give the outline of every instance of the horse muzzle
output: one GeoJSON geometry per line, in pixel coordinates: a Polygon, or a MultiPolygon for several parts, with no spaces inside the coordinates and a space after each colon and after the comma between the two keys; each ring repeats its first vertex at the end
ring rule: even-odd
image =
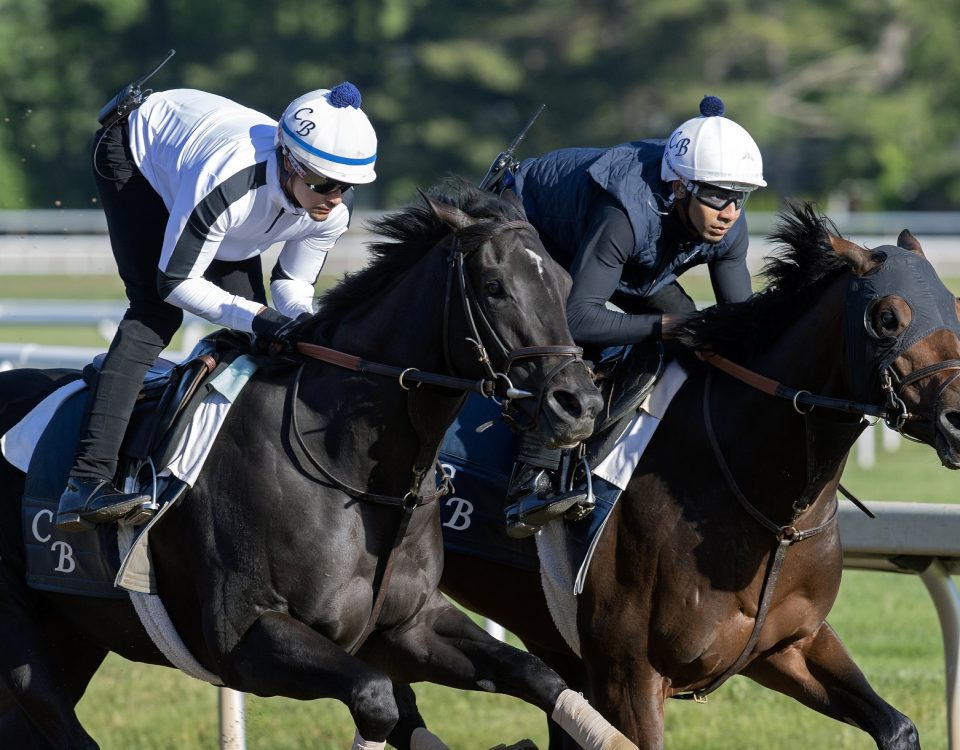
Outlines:
{"type": "Polygon", "coordinates": [[[566,448],[571,447],[587,439],[593,431],[595,418],[602,408],[603,401],[599,391],[585,373],[584,382],[576,387],[554,386],[546,391],[540,414],[540,428],[546,446],[550,448],[566,448]]]}
{"type": "Polygon", "coordinates": [[[937,411],[935,419],[935,437],[934,444],[942,464],[951,469],[960,469],[960,409],[942,405],[937,411]]]}

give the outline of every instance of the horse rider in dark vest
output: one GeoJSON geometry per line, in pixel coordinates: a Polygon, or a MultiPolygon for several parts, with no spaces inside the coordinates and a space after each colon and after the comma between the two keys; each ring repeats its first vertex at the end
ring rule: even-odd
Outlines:
{"type": "Polygon", "coordinates": [[[152,93],[128,113],[107,123],[95,135],[93,157],[94,176],[107,221],[112,249],[130,303],[95,381],[69,480],[58,504],[57,527],[71,532],[123,517],[151,498],[115,487],[119,449],[145,374],[181,325],[184,309],[218,325],[251,333],[286,347],[296,339],[298,323],[312,315],[315,284],[327,254],[350,224],[354,186],[375,180],[376,133],[361,107],[360,92],[348,81],[333,88],[310,91],[291,102],[278,121],[225,98],[200,91],[184,89],[152,93]],[[267,307],[260,255],[278,242],[282,249],[269,281],[273,307],[267,307]]]}
{"type": "MultiPolygon", "coordinates": [[[[748,232],[742,209],[752,190],[764,186],[761,152],[748,132],[724,115],[723,102],[709,95],[700,104],[701,115],[683,122],[667,140],[640,140],[608,148],[568,148],[523,161],[515,169],[506,172],[498,188],[514,190],[548,250],[570,273],[574,282],[567,303],[567,318],[574,339],[593,359],[606,348],[657,341],[670,336],[670,330],[697,309],[676,279],[692,266],[707,264],[717,303],[739,302],[753,293],[747,263],[748,232]]],[[[507,532],[516,539],[532,535],[546,522],[567,513],[587,498],[583,492],[559,487],[557,474],[562,452],[545,448],[532,434],[524,433],[506,499],[507,532]]]]}

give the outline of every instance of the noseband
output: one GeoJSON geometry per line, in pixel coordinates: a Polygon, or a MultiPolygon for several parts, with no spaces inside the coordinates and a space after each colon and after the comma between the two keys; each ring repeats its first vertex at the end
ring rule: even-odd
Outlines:
{"type": "Polygon", "coordinates": [[[556,345],[509,348],[493,327],[466,278],[465,261],[471,254],[503,232],[528,230],[535,233],[535,228],[526,221],[515,220],[506,222],[482,222],[451,233],[443,324],[444,357],[449,371],[455,372],[450,351],[450,318],[454,285],[452,277],[456,277],[460,300],[468,331],[465,340],[471,345],[488,381],[494,384],[491,396],[501,407],[501,415],[521,430],[529,430],[535,427],[549,385],[560,372],[574,362],[582,362],[582,348],[570,345],[556,345]],[[515,388],[509,376],[510,372],[517,360],[553,356],[563,357],[562,361],[547,373],[537,393],[515,388]],[[537,399],[536,407],[526,421],[521,423],[516,416],[512,401],[532,397],[537,399]],[[487,349],[492,348],[503,370],[497,371],[487,349]]]}

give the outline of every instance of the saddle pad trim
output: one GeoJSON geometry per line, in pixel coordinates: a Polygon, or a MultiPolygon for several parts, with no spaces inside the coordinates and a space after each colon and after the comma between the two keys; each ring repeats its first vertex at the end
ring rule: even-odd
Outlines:
{"type": "Polygon", "coordinates": [[[651,439],[673,398],[687,378],[687,373],[679,363],[671,362],[666,369],[662,378],[644,401],[640,411],[611,451],[591,472],[621,489],[625,489],[651,439]]]}

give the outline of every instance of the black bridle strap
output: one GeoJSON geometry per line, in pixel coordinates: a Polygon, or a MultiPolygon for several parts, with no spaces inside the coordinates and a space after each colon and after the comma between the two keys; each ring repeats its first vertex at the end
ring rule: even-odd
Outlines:
{"type": "MultiPolygon", "coordinates": [[[[464,250],[456,233],[453,232],[444,305],[443,337],[445,361],[449,370],[454,371],[449,351],[449,335],[450,294],[454,286],[451,278],[455,271],[460,292],[462,310],[472,337],[467,339],[473,344],[478,360],[487,373],[488,378],[497,381],[503,379],[493,368],[483,342],[484,336],[495,345],[504,359],[503,376],[508,374],[516,359],[551,356],[568,356],[573,361],[582,360],[582,348],[574,345],[553,345],[508,349],[485,315],[472,289],[466,280],[465,259],[475,248],[464,250]],[[483,328],[482,333],[478,324],[478,319],[483,328]]],[[[514,221],[499,226],[496,234],[505,229],[524,227],[531,227],[526,222],[514,221]]],[[[544,381],[544,389],[550,381],[549,378],[544,381]]]]}
{"type": "Polygon", "coordinates": [[[862,403],[856,401],[812,394],[805,390],[793,388],[759,374],[729,360],[716,352],[699,350],[695,353],[700,359],[742,382],[766,394],[792,401],[795,406],[801,405],[813,407],[817,406],[847,413],[866,415],[882,418],[886,416],[888,411],[886,407],[862,403]]]}
{"type": "MultiPolygon", "coordinates": [[[[898,392],[902,393],[904,388],[913,383],[938,373],[945,370],[960,370],[960,359],[950,359],[923,367],[916,370],[904,377],[898,380],[897,387],[898,392]]],[[[956,373],[951,380],[956,379],[956,373]]]]}
{"type": "Polygon", "coordinates": [[[488,379],[473,380],[426,372],[413,368],[404,368],[375,362],[337,350],[310,343],[298,342],[295,351],[307,357],[329,363],[348,370],[379,375],[397,379],[400,386],[408,389],[408,383],[419,383],[478,393],[487,397],[494,393],[496,382],[488,379]]]}
{"type": "Polygon", "coordinates": [[[704,386],[703,407],[703,415],[705,427],[714,456],[728,486],[741,506],[762,526],[779,537],[783,536],[795,543],[819,534],[828,528],[835,522],[839,510],[836,506],[830,517],[822,524],[811,529],[798,530],[795,526],[796,521],[808,508],[795,512],[789,523],[781,526],[768,518],[750,502],[738,485],[725,458],[713,425],[710,394],[712,383],[712,373],[708,373],[704,386]]]}

